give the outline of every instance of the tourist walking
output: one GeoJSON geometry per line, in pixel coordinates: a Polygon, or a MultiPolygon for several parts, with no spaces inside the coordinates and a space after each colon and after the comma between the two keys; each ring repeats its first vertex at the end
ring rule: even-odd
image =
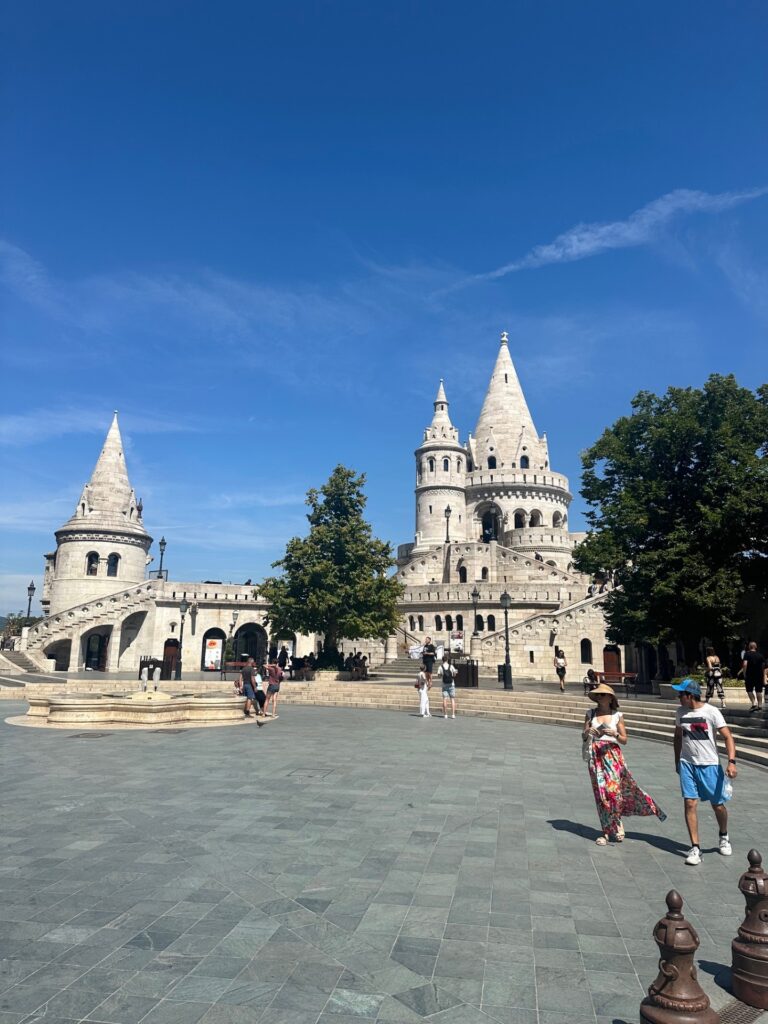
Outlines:
{"type": "Polygon", "coordinates": [[[679,776],[684,805],[685,820],[692,845],[684,862],[689,865],[701,864],[701,851],[698,826],[698,800],[707,800],[711,803],[719,828],[719,853],[728,857],[732,852],[728,832],[726,802],[730,797],[730,784],[725,780],[737,777],[736,750],[732,735],[720,710],[702,701],[700,685],[693,679],[687,678],[672,687],[678,694],[680,705],[676,712],[676,727],[674,735],[675,768],[679,776]],[[722,737],[726,746],[728,762],[724,773],[720,761],[716,741],[716,732],[722,737]]]}
{"type": "Polygon", "coordinates": [[[432,642],[430,637],[426,637],[422,651],[422,658],[423,668],[425,672],[430,688],[432,684],[432,675],[437,653],[435,645],[432,642]]]}
{"type": "Polygon", "coordinates": [[[582,733],[583,756],[587,764],[602,833],[596,840],[597,845],[606,846],[610,839],[620,843],[624,841],[625,833],[622,818],[629,816],[656,816],[663,822],[667,816],[649,795],[637,785],[625,762],[621,747],[628,742],[626,727],[614,690],[602,682],[589,692],[588,697],[598,706],[587,712],[582,733]]]}
{"type": "Polygon", "coordinates": [[[758,651],[756,642],[750,641],[743,655],[742,668],[746,690],[751,704],[750,713],[762,710],[763,704],[763,694],[768,673],[766,662],[762,654],[758,651]]]}
{"type": "Polygon", "coordinates": [[[262,665],[257,668],[254,678],[254,684],[256,704],[256,709],[257,717],[265,717],[264,708],[267,696],[264,687],[264,679],[266,672],[266,668],[262,665]]]}
{"type": "Polygon", "coordinates": [[[456,667],[451,664],[447,656],[443,660],[441,667],[442,685],[442,695],[443,715],[444,719],[448,719],[448,708],[450,702],[451,714],[451,718],[456,719],[456,696],[455,680],[458,673],[456,667]]]}
{"type": "Polygon", "coordinates": [[[283,674],[278,664],[276,658],[269,663],[267,670],[267,697],[265,705],[265,715],[271,715],[272,718],[278,718],[277,709],[278,697],[283,674]],[[268,710],[271,703],[272,712],[268,710]]]}
{"type": "Polygon", "coordinates": [[[711,700],[716,689],[721,709],[726,707],[723,684],[722,680],[723,676],[720,660],[713,647],[708,647],[706,651],[706,679],[707,683],[706,696],[706,703],[711,700]]]}
{"type": "Polygon", "coordinates": [[[597,687],[599,683],[599,680],[596,672],[590,668],[587,672],[583,680],[584,694],[586,697],[589,692],[597,687]]]}
{"type": "Polygon", "coordinates": [[[241,682],[242,692],[245,698],[245,702],[243,712],[245,717],[251,717],[251,709],[254,707],[256,700],[254,658],[248,658],[241,671],[241,682]]]}
{"type": "Polygon", "coordinates": [[[419,701],[420,699],[419,712],[422,717],[431,717],[429,705],[429,691],[431,687],[430,683],[423,665],[417,676],[416,687],[419,692],[419,701]]]}
{"type": "Polygon", "coordinates": [[[567,661],[563,652],[560,648],[555,648],[555,655],[553,662],[559,682],[561,692],[565,692],[565,679],[567,667],[567,661]]]}
{"type": "Polygon", "coordinates": [[[290,657],[286,646],[282,645],[277,660],[277,664],[284,674],[290,657]]]}

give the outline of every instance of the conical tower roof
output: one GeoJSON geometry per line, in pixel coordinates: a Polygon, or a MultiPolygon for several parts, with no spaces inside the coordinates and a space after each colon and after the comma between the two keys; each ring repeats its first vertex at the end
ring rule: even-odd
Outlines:
{"type": "Polygon", "coordinates": [[[424,443],[431,442],[450,442],[451,447],[458,446],[458,431],[452,424],[448,410],[449,405],[444,386],[444,382],[441,378],[434,404],[434,411],[431,425],[424,431],[424,443]]]}
{"type": "Polygon", "coordinates": [[[503,332],[497,357],[475,431],[474,442],[481,460],[491,454],[496,458],[498,467],[510,468],[520,462],[521,451],[526,453],[532,466],[536,464],[543,466],[548,461],[545,438],[539,438],[510,354],[507,332],[503,332]]]}
{"type": "Polygon", "coordinates": [[[102,449],[88,483],[84,487],[75,512],[62,529],[73,527],[81,530],[87,521],[88,530],[103,528],[109,530],[120,529],[132,533],[146,535],[142,520],[142,507],[136,500],[134,491],[129,480],[117,413],[116,411],[102,449]]]}

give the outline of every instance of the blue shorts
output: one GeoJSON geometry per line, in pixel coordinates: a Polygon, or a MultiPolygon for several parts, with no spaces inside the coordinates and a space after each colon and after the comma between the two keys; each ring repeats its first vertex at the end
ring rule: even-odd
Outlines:
{"type": "Polygon", "coordinates": [[[454,682],[449,684],[442,684],[442,696],[445,698],[449,698],[454,699],[456,694],[455,686],[454,682]]]}
{"type": "Polygon", "coordinates": [[[693,765],[681,759],[679,766],[679,774],[682,796],[686,799],[694,799],[705,800],[715,805],[723,804],[727,800],[723,792],[726,778],[721,765],[693,765]]]}
{"type": "Polygon", "coordinates": [[[254,701],[256,697],[255,689],[253,685],[249,683],[245,683],[243,687],[243,694],[247,700],[254,701]]]}

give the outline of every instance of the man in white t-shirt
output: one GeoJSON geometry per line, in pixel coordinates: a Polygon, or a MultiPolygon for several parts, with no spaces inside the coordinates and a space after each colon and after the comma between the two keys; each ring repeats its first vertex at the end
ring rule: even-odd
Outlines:
{"type": "Polygon", "coordinates": [[[731,855],[732,850],[728,834],[726,802],[729,797],[726,790],[726,775],[730,780],[737,775],[735,743],[721,711],[702,701],[700,686],[694,679],[687,678],[672,687],[678,694],[680,705],[676,713],[676,727],[674,735],[674,747],[676,770],[679,775],[685,810],[685,818],[692,846],[684,862],[689,865],[701,864],[697,811],[699,800],[708,800],[712,805],[719,827],[719,853],[726,856],[731,855]],[[716,734],[722,736],[726,746],[728,763],[724,773],[721,766],[716,741],[716,734]]]}

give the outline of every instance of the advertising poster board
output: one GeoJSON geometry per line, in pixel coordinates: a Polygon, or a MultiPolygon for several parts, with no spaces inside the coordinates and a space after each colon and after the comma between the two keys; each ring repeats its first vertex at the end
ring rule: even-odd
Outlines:
{"type": "Polygon", "coordinates": [[[464,649],[464,631],[453,631],[450,635],[450,652],[458,654],[463,653],[464,649]]]}
{"type": "Polygon", "coordinates": [[[207,671],[220,671],[222,663],[223,645],[224,641],[220,638],[208,638],[205,643],[204,668],[207,671]]]}

